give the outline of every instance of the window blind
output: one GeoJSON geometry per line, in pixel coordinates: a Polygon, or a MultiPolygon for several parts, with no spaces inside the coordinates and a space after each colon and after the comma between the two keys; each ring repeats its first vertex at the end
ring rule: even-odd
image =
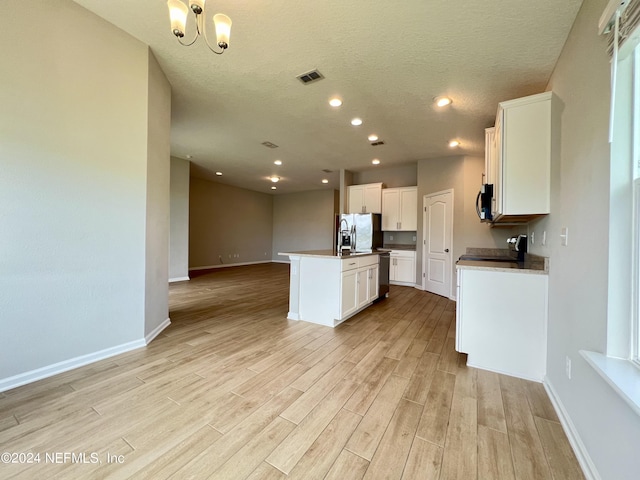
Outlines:
{"type": "MultiPolygon", "coordinates": [[[[632,33],[640,24],[640,0],[628,0],[625,2],[619,0],[620,4],[619,10],[618,29],[617,35],[618,41],[618,49],[622,46],[626,40],[628,40],[632,33]]],[[[616,34],[615,30],[616,14],[610,20],[604,33],[606,34],[608,43],[607,50],[610,56],[614,56],[616,34]]]]}

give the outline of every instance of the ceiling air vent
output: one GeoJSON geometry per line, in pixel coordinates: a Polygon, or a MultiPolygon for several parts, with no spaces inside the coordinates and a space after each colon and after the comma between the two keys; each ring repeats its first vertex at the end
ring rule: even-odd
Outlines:
{"type": "Polygon", "coordinates": [[[384,141],[375,141],[377,142],[372,142],[371,145],[374,146],[384,145],[385,144],[384,141]]]}
{"type": "Polygon", "coordinates": [[[278,145],[275,144],[271,142],[267,141],[263,142],[262,141],[262,146],[263,145],[269,148],[278,148],[278,145]]]}
{"type": "Polygon", "coordinates": [[[308,84],[322,79],[325,77],[317,70],[314,70],[307,72],[297,76],[296,78],[297,78],[304,84],[308,84]]]}

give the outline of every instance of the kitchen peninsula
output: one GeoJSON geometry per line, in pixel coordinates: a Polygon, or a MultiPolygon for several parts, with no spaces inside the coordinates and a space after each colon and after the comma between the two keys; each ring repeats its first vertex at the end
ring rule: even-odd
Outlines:
{"type": "Polygon", "coordinates": [[[335,250],[306,251],[279,253],[290,258],[290,286],[288,319],[300,320],[334,327],[369,306],[379,297],[380,257],[381,252],[377,251],[339,255],[335,250]]]}

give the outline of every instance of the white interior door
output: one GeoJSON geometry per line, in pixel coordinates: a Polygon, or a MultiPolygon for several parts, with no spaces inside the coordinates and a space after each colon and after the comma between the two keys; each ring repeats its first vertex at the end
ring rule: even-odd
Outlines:
{"type": "Polygon", "coordinates": [[[424,196],[423,221],[423,289],[442,296],[451,297],[452,252],[453,218],[453,189],[424,196]]]}

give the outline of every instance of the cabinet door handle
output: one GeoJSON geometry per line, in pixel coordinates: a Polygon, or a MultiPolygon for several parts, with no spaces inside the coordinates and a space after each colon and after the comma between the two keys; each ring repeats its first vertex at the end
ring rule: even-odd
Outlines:
{"type": "Polygon", "coordinates": [[[350,263],[348,264],[349,266],[354,265],[356,265],[355,261],[354,263],[350,263]]]}
{"type": "Polygon", "coordinates": [[[448,247],[447,249],[444,250],[447,254],[449,251],[448,247]]]}

